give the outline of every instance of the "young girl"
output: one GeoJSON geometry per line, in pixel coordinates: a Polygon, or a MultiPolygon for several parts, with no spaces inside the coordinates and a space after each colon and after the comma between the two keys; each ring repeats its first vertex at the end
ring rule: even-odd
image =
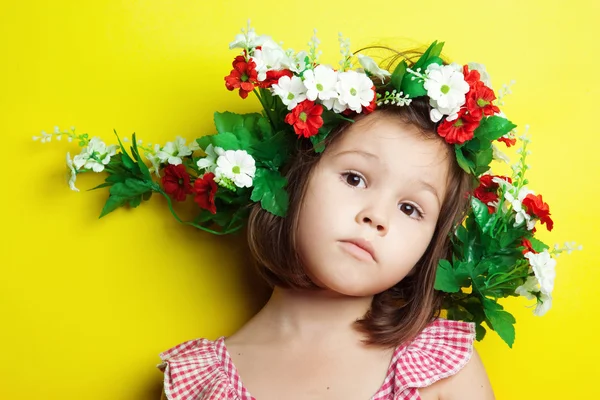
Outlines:
{"type": "MultiPolygon", "coordinates": [[[[572,249],[551,249],[535,237],[536,226],[554,227],[547,204],[527,187],[526,136],[511,177],[490,174],[491,159],[505,159],[497,145],[515,145],[515,126],[501,113],[487,73],[481,64],[449,64],[441,58],[442,43],[434,42],[422,53],[393,53],[384,69],[367,56],[359,54],[357,69],[347,41],[340,37],[343,58],[338,69],[319,63],[318,40],[313,38],[308,52],[285,51],[272,40],[247,29],[229,47],[242,49],[224,83],[229,90],[237,90],[243,99],[252,91],[263,106],[262,114],[215,113],[216,135],[205,136],[188,146],[182,138],[162,146],[144,147],[133,137],[130,156],[123,146],[107,146],[99,139],[57,130],[85,148],[72,159],[67,155],[72,190],[78,173],[107,171],[110,194],[101,217],[124,205],[137,206],[155,192],[164,196],[177,220],[215,234],[232,233],[247,225],[250,248],[261,276],[273,287],[272,296],[262,310],[235,334],[213,340],[190,340],[161,353],[165,398],[172,400],[238,400],[321,399],[366,400],[492,399],[494,394],[472,342],[485,336],[484,323],[512,347],[515,338],[514,319],[497,301],[503,297],[522,296],[536,300],[535,314],[542,315],[551,307],[556,253],[572,249]],[[182,221],[171,202],[184,201],[191,195],[200,210],[192,221],[182,221]],[[152,163],[149,169],[141,155],[152,163]]],[[[53,136],[43,133],[43,143],[53,136]]]]}
{"type": "MultiPolygon", "coordinates": [[[[402,96],[380,101],[378,109],[372,81],[354,83],[358,90],[369,91],[362,99],[342,100],[344,80],[335,87],[327,78],[336,72],[318,67],[303,75],[305,91],[294,73],[280,77],[270,88],[291,111],[305,101],[321,100],[326,105],[337,90],[338,100],[331,108],[350,110],[354,122],[340,120],[321,143],[326,148],[322,154],[315,152],[315,142],[302,141],[284,168],[290,202],[287,216],[282,219],[255,203],[249,217],[248,235],[250,247],[264,279],[275,288],[269,301],[260,312],[232,336],[215,340],[199,339],[185,342],[161,354],[160,369],[165,372],[164,395],[169,399],[241,399],[249,400],[336,399],[461,399],[490,399],[494,397],[485,370],[473,347],[475,324],[436,318],[441,305],[441,293],[433,289],[439,260],[449,257],[449,234],[463,218],[473,179],[458,164],[453,145],[439,135],[428,96],[417,97],[399,106],[402,96]],[[296,97],[303,97],[290,107],[296,97]]],[[[226,79],[229,90],[238,89],[243,97],[259,83],[260,63],[272,42],[248,43],[256,39],[251,30],[240,42],[245,54],[234,61],[234,70],[226,79]]],[[[293,111],[284,118],[301,136],[310,136],[311,110],[307,109],[298,117],[305,125],[292,123],[293,111]]],[[[391,74],[372,65],[369,76],[382,75],[383,81],[391,74]]],[[[276,114],[276,107],[266,107],[267,115],[276,114]]],[[[464,86],[448,90],[466,93],[464,86]]],[[[323,106],[312,113],[322,117],[323,106]]],[[[263,105],[270,93],[262,92],[263,105]]]]}
{"type": "Polygon", "coordinates": [[[451,147],[435,131],[426,101],[421,100],[404,107],[382,108],[331,134],[324,154],[319,157],[307,152],[300,153],[289,169],[290,214],[286,219],[274,217],[258,206],[252,210],[249,226],[250,246],[265,279],[274,286],[273,294],[264,308],[234,335],[214,341],[203,339],[186,342],[162,354],[166,399],[357,399],[492,399],[493,394],[482,364],[473,347],[475,332],[471,323],[433,319],[439,307],[439,294],[433,290],[438,259],[447,253],[449,231],[462,214],[470,180],[465,172],[458,166],[451,147]]]}

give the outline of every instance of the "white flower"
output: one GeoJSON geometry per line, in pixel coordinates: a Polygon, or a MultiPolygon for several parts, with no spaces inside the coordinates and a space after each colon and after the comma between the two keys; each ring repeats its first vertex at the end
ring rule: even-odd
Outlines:
{"type": "Polygon", "coordinates": [[[550,309],[552,305],[552,299],[551,295],[542,292],[539,297],[538,300],[534,313],[537,316],[542,316],[546,314],[550,309]]]}
{"type": "Polygon", "coordinates": [[[278,81],[278,83],[272,85],[273,92],[280,97],[283,103],[287,106],[288,110],[292,110],[299,103],[306,99],[306,88],[301,78],[294,76],[290,77],[286,76],[282,76],[278,81]]]}
{"type": "Polygon", "coordinates": [[[288,67],[293,73],[299,74],[303,72],[307,68],[306,59],[309,53],[302,51],[295,55],[293,55],[293,50],[290,50],[291,55],[287,58],[293,62],[288,67]]]}
{"type": "Polygon", "coordinates": [[[336,87],[339,94],[339,101],[341,105],[345,105],[352,110],[358,113],[362,112],[362,106],[367,107],[373,99],[375,95],[373,88],[373,81],[364,74],[351,70],[338,74],[338,82],[336,87]]]}
{"type": "Polygon", "coordinates": [[[432,108],[430,111],[430,117],[433,122],[438,122],[447,114],[447,121],[452,121],[458,118],[458,113],[461,107],[461,106],[452,107],[446,108],[440,107],[436,101],[430,98],[430,105],[432,108]]]}
{"type": "Polygon", "coordinates": [[[202,158],[197,161],[197,165],[199,169],[205,169],[213,173],[217,164],[217,158],[225,153],[225,150],[219,147],[215,147],[210,143],[205,150],[206,157],[202,158]]]}
{"type": "MultiPolygon", "coordinates": [[[[527,222],[527,229],[532,230],[535,226],[536,220],[532,219],[523,207],[522,202],[528,194],[532,194],[534,193],[525,186],[520,189],[517,195],[513,195],[515,188],[511,185],[509,190],[505,190],[504,197],[507,201],[512,207],[515,214],[515,220],[514,227],[520,226],[523,222],[527,222]]],[[[496,182],[495,177],[492,181],[496,182]]]]}
{"type": "Polygon", "coordinates": [[[472,62],[468,62],[467,65],[470,71],[471,70],[475,70],[479,72],[481,81],[488,87],[492,89],[490,77],[484,65],[479,63],[472,62]]]}
{"type": "Polygon", "coordinates": [[[66,158],[68,173],[68,183],[71,190],[79,192],[79,189],[75,187],[76,176],[77,174],[76,170],[74,166],[73,162],[70,157],[70,153],[67,153],[66,158]]]}
{"type": "Polygon", "coordinates": [[[151,162],[151,167],[149,168],[149,172],[155,172],[156,176],[160,178],[160,161],[156,154],[160,151],[160,147],[159,144],[155,144],[154,147],[154,151],[153,153],[147,152],[144,153],[145,157],[151,162]]]}
{"type": "Polygon", "coordinates": [[[556,260],[552,258],[547,249],[540,253],[527,252],[524,257],[528,259],[535,275],[540,285],[540,291],[545,294],[551,294],[554,287],[554,282],[556,275],[555,267],[556,265],[556,260]]]}
{"type": "Polygon", "coordinates": [[[465,79],[460,66],[454,63],[449,65],[440,65],[433,63],[426,68],[424,87],[430,99],[430,105],[438,110],[440,114],[449,115],[455,114],[458,110],[466,101],[465,95],[469,90],[469,86],[465,79]]]}
{"type": "Polygon", "coordinates": [[[81,169],[82,167],[93,170],[95,172],[101,172],[110,161],[111,157],[116,154],[117,146],[115,145],[108,146],[97,137],[93,137],[89,142],[86,148],[83,149],[80,154],[76,155],[73,160],[73,163],[77,170],[81,169]]]}
{"type": "Polygon", "coordinates": [[[226,150],[217,160],[217,167],[215,171],[216,179],[219,180],[223,178],[230,179],[237,187],[251,187],[256,170],[255,161],[245,150],[226,150]]]}
{"type": "Polygon", "coordinates": [[[264,81],[266,78],[266,74],[268,70],[280,70],[288,68],[295,64],[293,60],[291,60],[283,49],[276,43],[272,40],[268,38],[262,45],[260,50],[255,50],[252,56],[252,59],[256,64],[257,77],[258,81],[264,81]]]}
{"type": "Polygon", "coordinates": [[[155,154],[162,163],[166,163],[174,165],[178,165],[182,163],[182,157],[188,156],[192,154],[192,152],[185,144],[185,139],[177,135],[175,142],[169,142],[159,151],[155,154]]]}
{"type": "Polygon", "coordinates": [[[307,90],[306,96],[309,100],[314,101],[318,98],[321,100],[326,100],[339,96],[336,90],[337,78],[337,72],[331,68],[324,65],[319,65],[313,70],[308,70],[303,74],[304,80],[303,82],[307,90]]]}
{"type": "Polygon", "coordinates": [[[386,77],[390,77],[391,75],[389,71],[380,68],[372,58],[358,53],[358,59],[360,64],[364,69],[366,71],[370,74],[379,78],[383,83],[386,77]]]}
{"type": "Polygon", "coordinates": [[[493,144],[492,143],[493,159],[494,159],[498,161],[502,161],[508,164],[510,163],[510,158],[504,153],[498,149],[498,147],[493,144]]]}
{"type": "Polygon", "coordinates": [[[262,46],[266,41],[272,39],[267,35],[261,35],[259,36],[255,33],[254,28],[250,28],[247,33],[236,34],[234,41],[229,44],[229,49],[239,48],[246,49],[250,49],[254,48],[258,46],[262,46]]]}
{"type": "Polygon", "coordinates": [[[525,297],[529,300],[536,298],[536,296],[532,293],[539,292],[539,283],[535,276],[528,276],[528,277],[524,284],[520,286],[515,289],[515,293],[525,297]]]}
{"type": "Polygon", "coordinates": [[[335,97],[327,100],[322,101],[323,105],[329,110],[332,110],[336,113],[341,113],[347,109],[349,107],[345,104],[342,104],[339,99],[339,98],[335,97]]]}

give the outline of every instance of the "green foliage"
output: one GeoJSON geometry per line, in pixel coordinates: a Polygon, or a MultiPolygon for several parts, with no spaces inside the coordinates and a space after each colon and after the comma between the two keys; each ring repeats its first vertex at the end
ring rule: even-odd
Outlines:
{"type": "Polygon", "coordinates": [[[254,180],[254,188],[251,196],[251,200],[256,202],[260,201],[262,208],[277,216],[282,217],[286,215],[289,201],[289,197],[285,188],[287,181],[279,172],[262,168],[258,168],[254,180]]]}

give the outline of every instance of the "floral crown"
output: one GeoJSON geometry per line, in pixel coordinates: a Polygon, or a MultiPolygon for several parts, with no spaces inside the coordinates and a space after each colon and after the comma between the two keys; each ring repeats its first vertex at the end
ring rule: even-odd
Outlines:
{"type": "MultiPolygon", "coordinates": [[[[339,37],[342,58],[337,69],[320,63],[319,39],[313,35],[307,51],[285,50],[268,36],[258,35],[249,27],[230,44],[230,49],[242,49],[224,83],[228,90],[237,90],[243,100],[253,91],[262,105],[262,113],[235,114],[230,112],[214,113],[216,134],[203,136],[188,144],[180,137],[163,145],[144,144],[133,134],[129,154],[117,134],[118,145],[106,145],[100,138],[57,129],[52,135],[42,131],[41,143],[64,137],[69,141],[76,140],[83,149],[73,158],[67,153],[68,181],[74,191],[77,174],[106,171],[106,182],[92,189],[109,188],[109,195],[100,217],[124,206],[135,208],[156,193],[163,195],[171,212],[178,221],[215,234],[231,234],[244,226],[251,204],[259,203],[263,209],[277,216],[285,217],[288,207],[287,179],[280,173],[301,141],[310,140],[315,152],[323,152],[325,139],[334,128],[360,114],[367,114],[382,106],[408,107],[413,99],[421,97],[429,100],[431,121],[436,123],[436,132],[454,147],[458,165],[477,179],[478,185],[470,197],[470,206],[465,221],[451,234],[452,256],[438,265],[434,289],[447,293],[443,306],[448,318],[475,322],[478,341],[487,334],[483,322],[512,347],[515,338],[514,317],[499,304],[498,299],[521,296],[536,301],[535,315],[542,315],[550,309],[554,284],[556,257],[564,251],[572,252],[575,242],[552,248],[534,237],[538,221],[552,231],[553,225],[548,204],[528,189],[525,173],[529,168],[526,162],[528,140],[526,136],[516,137],[516,126],[501,113],[487,73],[481,64],[444,64],[440,56],[444,43],[433,42],[414,63],[401,60],[391,73],[381,68],[368,56],[360,55],[355,59],[348,40],[339,37]],[[522,143],[519,162],[514,165],[512,177],[494,175],[489,172],[492,159],[509,160],[496,146],[499,141],[510,147],[516,144],[518,138],[522,143]],[[172,204],[186,200],[190,195],[198,206],[197,216],[191,221],[181,220],[172,204]]],[[[510,92],[505,84],[503,94],[510,92]]]]}

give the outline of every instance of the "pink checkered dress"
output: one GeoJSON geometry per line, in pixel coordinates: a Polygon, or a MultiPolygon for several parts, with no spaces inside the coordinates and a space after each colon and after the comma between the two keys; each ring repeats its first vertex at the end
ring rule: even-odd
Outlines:
{"type": "MultiPolygon", "coordinates": [[[[426,327],[412,342],[398,347],[393,355],[388,372],[383,384],[371,400],[420,400],[418,388],[426,387],[441,379],[448,377],[458,372],[469,360],[472,354],[475,335],[475,328],[473,323],[446,320],[439,318],[426,327]]],[[[225,346],[224,336],[214,341],[203,339],[191,340],[178,345],[160,354],[162,363],[157,366],[164,374],[164,391],[168,400],[255,400],[244,386],[225,346]]]]}

